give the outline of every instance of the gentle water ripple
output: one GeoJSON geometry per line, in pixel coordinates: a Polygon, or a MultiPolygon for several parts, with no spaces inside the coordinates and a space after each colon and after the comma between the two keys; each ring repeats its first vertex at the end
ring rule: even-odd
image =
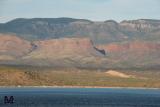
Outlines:
{"type": "Polygon", "coordinates": [[[110,89],[84,88],[0,88],[0,107],[160,107],[160,90],[155,90],[135,89],[110,89]],[[4,96],[14,96],[15,103],[13,104],[4,104],[4,96]]]}

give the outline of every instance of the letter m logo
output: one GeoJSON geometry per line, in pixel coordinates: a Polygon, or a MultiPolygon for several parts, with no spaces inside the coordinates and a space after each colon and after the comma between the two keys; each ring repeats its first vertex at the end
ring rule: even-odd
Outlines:
{"type": "Polygon", "coordinates": [[[5,96],[4,99],[4,103],[7,104],[13,104],[14,102],[14,97],[13,96],[7,97],[9,96],[5,96]]]}

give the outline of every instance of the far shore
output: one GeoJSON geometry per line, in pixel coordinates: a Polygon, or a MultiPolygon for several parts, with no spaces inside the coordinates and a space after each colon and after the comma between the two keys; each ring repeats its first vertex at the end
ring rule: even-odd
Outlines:
{"type": "Polygon", "coordinates": [[[114,89],[160,89],[160,88],[148,87],[109,87],[95,86],[0,86],[0,88],[101,88],[114,89]]]}

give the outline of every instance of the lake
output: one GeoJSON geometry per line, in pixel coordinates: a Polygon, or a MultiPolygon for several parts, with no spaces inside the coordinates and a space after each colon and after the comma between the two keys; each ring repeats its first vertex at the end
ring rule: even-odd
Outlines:
{"type": "Polygon", "coordinates": [[[111,88],[0,88],[0,107],[160,107],[160,90],[156,89],[141,89],[111,88]],[[13,96],[13,104],[10,103],[10,96],[13,96]],[[8,100],[7,99],[8,103],[4,103],[5,99],[6,101],[5,96],[7,96],[8,100]]]}

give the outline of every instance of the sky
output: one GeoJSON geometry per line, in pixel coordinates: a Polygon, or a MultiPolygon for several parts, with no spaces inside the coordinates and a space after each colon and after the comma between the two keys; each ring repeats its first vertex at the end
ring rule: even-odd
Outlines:
{"type": "Polygon", "coordinates": [[[73,18],[88,19],[94,21],[98,21],[113,20],[120,21],[124,20],[145,19],[160,19],[160,0],[0,0],[0,23],[3,23],[12,20],[16,18],[49,18],[68,17],[73,18]]]}

